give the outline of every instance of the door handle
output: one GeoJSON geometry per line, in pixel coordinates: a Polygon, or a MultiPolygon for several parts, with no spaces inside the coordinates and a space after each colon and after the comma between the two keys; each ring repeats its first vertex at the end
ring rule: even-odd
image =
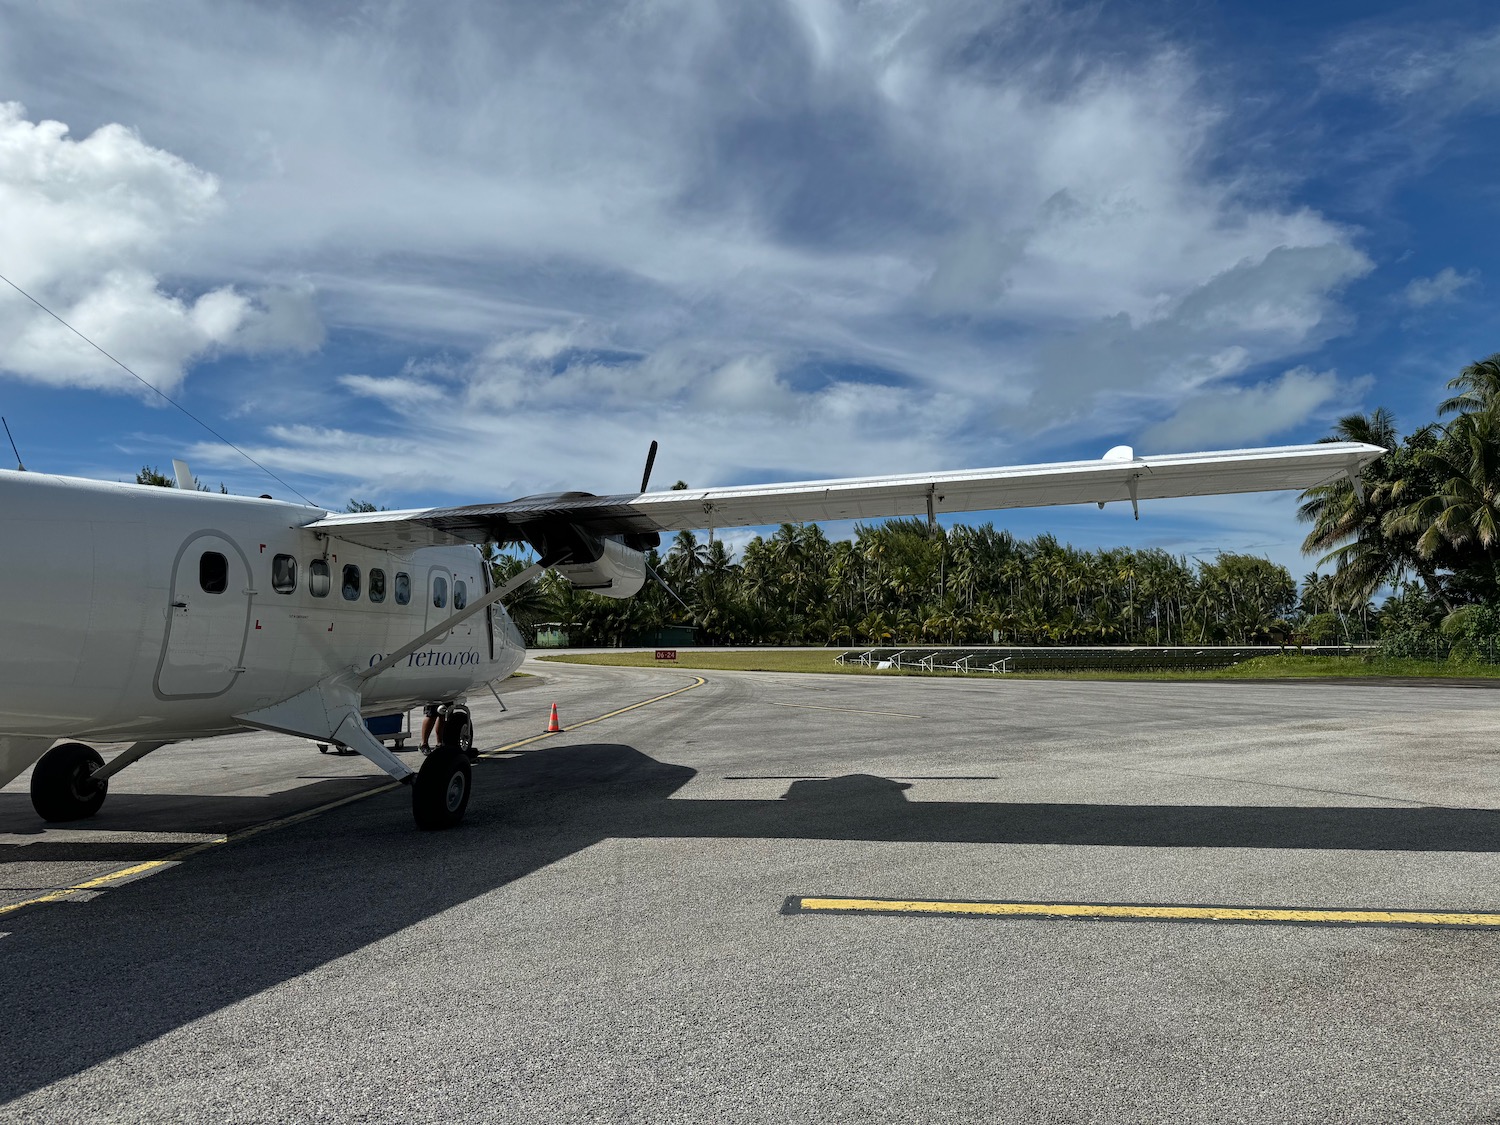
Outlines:
{"type": "Polygon", "coordinates": [[[173,608],[182,609],[188,609],[188,602],[173,602],[172,605],[173,608]]]}

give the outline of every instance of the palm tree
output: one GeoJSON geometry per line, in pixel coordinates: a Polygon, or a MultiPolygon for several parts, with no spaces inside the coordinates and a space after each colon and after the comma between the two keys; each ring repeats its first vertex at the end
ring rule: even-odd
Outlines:
{"type": "Polygon", "coordinates": [[[1324,552],[1317,562],[1335,564],[1334,589],[1340,599],[1366,600],[1384,586],[1397,584],[1407,574],[1417,574],[1431,595],[1453,608],[1437,575],[1438,563],[1417,547],[1417,533],[1402,529],[1390,516],[1410,504],[1412,491],[1424,492],[1423,482],[1433,479],[1424,466],[1424,455],[1438,443],[1434,427],[1423,427],[1401,442],[1392,413],[1382,408],[1369,415],[1351,414],[1337,422],[1330,440],[1362,442],[1385,447],[1389,453],[1361,471],[1364,499],[1357,495],[1350,481],[1342,479],[1304,491],[1298,511],[1299,519],[1314,525],[1302,544],[1304,553],[1324,552]]]}
{"type": "Polygon", "coordinates": [[[1437,476],[1437,488],[1429,489],[1398,511],[1390,513],[1386,522],[1394,534],[1417,534],[1416,548],[1427,559],[1439,554],[1445,545],[1482,556],[1479,560],[1491,567],[1500,561],[1500,401],[1494,407],[1473,413],[1462,413],[1449,425],[1442,441],[1422,455],[1422,465],[1437,476]]]}
{"type": "Polygon", "coordinates": [[[1448,381],[1447,388],[1461,392],[1443,401],[1438,408],[1439,414],[1468,413],[1483,411],[1500,402],[1500,352],[1470,364],[1462,369],[1459,375],[1448,381]]]}
{"type": "Polygon", "coordinates": [[[693,532],[689,530],[683,530],[678,533],[668,551],[666,561],[666,569],[674,580],[684,586],[689,586],[708,562],[708,550],[706,546],[698,542],[693,532]]]}

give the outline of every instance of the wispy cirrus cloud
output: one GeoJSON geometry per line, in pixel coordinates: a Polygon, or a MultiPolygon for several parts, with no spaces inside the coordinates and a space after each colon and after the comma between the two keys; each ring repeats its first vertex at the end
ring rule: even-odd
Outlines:
{"type": "Polygon", "coordinates": [[[1438,19],[1397,24],[1374,23],[1342,35],[1323,59],[1322,68],[1326,80],[1335,87],[1368,91],[1387,105],[1418,111],[1428,118],[1471,111],[1500,112],[1500,26],[1476,27],[1448,20],[1438,19]]]}
{"type": "Polygon", "coordinates": [[[1141,436],[1143,451],[1194,448],[1228,448],[1256,446],[1295,426],[1333,404],[1354,401],[1374,383],[1370,377],[1344,381],[1333,371],[1318,372],[1299,366],[1281,374],[1278,378],[1254,385],[1224,387],[1196,396],[1170,417],[1152,426],[1141,436]]]}
{"type": "Polygon", "coordinates": [[[1461,273],[1451,267],[1446,267],[1430,278],[1415,278],[1409,282],[1403,291],[1404,300],[1413,307],[1419,308],[1454,301],[1462,290],[1477,283],[1479,276],[1477,269],[1461,273]]]}

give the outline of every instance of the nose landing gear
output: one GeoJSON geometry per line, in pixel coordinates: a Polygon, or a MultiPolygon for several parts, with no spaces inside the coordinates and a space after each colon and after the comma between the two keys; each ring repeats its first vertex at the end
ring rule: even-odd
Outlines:
{"type": "Polygon", "coordinates": [[[463,754],[471,763],[478,760],[473,747],[473,726],[469,711],[466,707],[459,705],[453,707],[444,720],[442,728],[441,739],[443,747],[463,754]]]}
{"type": "Polygon", "coordinates": [[[30,784],[32,803],[37,813],[46,821],[56,823],[83,819],[94,815],[102,805],[107,795],[108,783],[103,779],[95,780],[91,775],[105,765],[102,756],[91,747],[81,743],[64,743],[49,750],[34,766],[30,784]]]}

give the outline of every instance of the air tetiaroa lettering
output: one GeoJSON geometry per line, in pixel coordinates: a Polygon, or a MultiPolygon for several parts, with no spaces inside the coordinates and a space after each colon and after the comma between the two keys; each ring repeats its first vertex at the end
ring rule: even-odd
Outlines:
{"type": "MultiPolygon", "coordinates": [[[[452,651],[425,650],[412,653],[407,658],[405,666],[411,668],[434,667],[458,667],[470,665],[479,665],[480,657],[478,650],[452,651]]],[[[370,657],[369,666],[373,666],[385,658],[385,654],[375,653],[370,657]]]]}

